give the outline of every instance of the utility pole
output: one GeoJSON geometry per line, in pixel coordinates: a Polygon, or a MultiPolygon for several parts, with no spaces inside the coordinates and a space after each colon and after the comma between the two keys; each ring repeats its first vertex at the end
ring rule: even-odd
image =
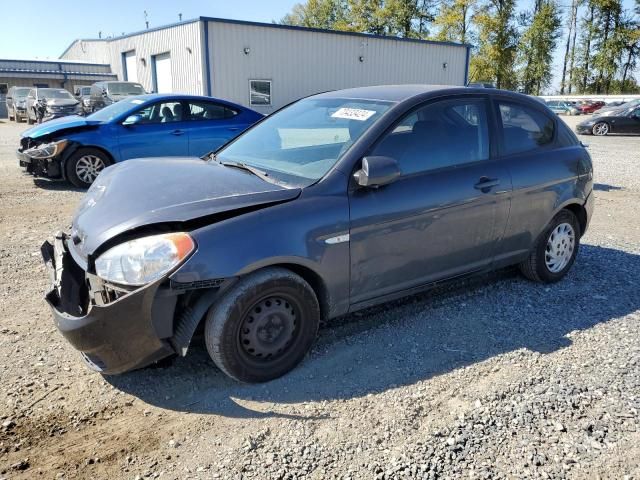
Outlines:
{"type": "Polygon", "coordinates": [[[149,24],[147,11],[145,10],[144,9],[144,14],[146,29],[149,29],[149,24]]]}

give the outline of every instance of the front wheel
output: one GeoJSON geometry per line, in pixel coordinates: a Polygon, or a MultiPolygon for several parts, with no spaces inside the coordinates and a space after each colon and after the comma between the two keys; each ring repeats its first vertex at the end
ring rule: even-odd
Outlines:
{"type": "Polygon", "coordinates": [[[608,134],[609,132],[609,125],[605,122],[598,122],[592,127],[592,131],[593,135],[598,136],[604,136],[608,134]]]}
{"type": "Polygon", "coordinates": [[[207,316],[205,326],[205,337],[207,349],[215,364],[230,377],[243,382],[264,382],[281,376],[293,369],[305,356],[316,338],[320,317],[319,304],[314,291],[306,281],[291,271],[281,268],[274,267],[255,272],[242,279],[211,308],[207,316]]]}
{"type": "Polygon", "coordinates": [[[520,264],[520,269],[524,276],[533,281],[544,283],[553,283],[559,281],[567,274],[574,262],[578,252],[581,233],[579,224],[575,215],[570,210],[562,210],[552,220],[545,231],[539,238],[528,258],[520,264]]]}
{"type": "Polygon", "coordinates": [[[66,169],[67,179],[75,186],[81,188],[88,188],[95,180],[101,171],[111,163],[105,153],[100,150],[91,148],[85,148],[77,151],[66,161],[66,169]]]}

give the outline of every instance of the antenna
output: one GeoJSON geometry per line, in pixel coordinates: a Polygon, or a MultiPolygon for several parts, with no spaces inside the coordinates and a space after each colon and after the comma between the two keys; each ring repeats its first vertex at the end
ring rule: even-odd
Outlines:
{"type": "Polygon", "coordinates": [[[178,15],[180,23],[182,20],[182,13],[180,13],[178,15]]]}
{"type": "Polygon", "coordinates": [[[146,10],[144,10],[144,14],[146,29],[150,28],[149,27],[148,14],[146,10]]]}

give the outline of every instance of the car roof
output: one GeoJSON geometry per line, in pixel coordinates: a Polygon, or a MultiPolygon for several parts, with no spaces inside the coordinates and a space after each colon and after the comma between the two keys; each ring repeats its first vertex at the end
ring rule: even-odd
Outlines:
{"type": "Polygon", "coordinates": [[[489,89],[482,87],[471,87],[444,85],[414,84],[407,84],[405,85],[383,85],[352,88],[321,93],[313,96],[313,98],[347,98],[369,100],[377,100],[393,102],[401,102],[416,96],[430,93],[437,94],[449,94],[472,93],[497,95],[497,94],[510,96],[520,98],[529,98],[528,96],[509,91],[496,89],[489,89]]]}

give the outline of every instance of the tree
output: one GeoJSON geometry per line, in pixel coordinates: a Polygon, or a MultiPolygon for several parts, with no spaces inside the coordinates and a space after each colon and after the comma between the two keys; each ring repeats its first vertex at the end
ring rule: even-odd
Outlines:
{"type": "Polygon", "coordinates": [[[573,68],[575,49],[575,42],[577,30],[577,23],[578,9],[581,3],[581,0],[572,0],[568,24],[569,26],[566,42],[561,81],[561,86],[560,93],[565,94],[565,88],[567,85],[570,93],[571,91],[571,79],[573,68]],[[568,62],[570,63],[569,70],[569,81],[566,83],[567,67],[568,62]]]}
{"type": "Polygon", "coordinates": [[[587,15],[582,18],[581,22],[581,32],[578,50],[578,60],[574,69],[572,69],[572,75],[577,91],[583,93],[588,93],[588,87],[591,77],[591,49],[595,28],[593,22],[595,14],[595,6],[593,0],[588,0],[587,9],[587,15]]]}
{"type": "Polygon", "coordinates": [[[443,0],[439,11],[434,20],[434,24],[438,30],[434,37],[436,40],[457,42],[464,43],[469,43],[473,41],[473,37],[471,29],[471,19],[477,0],[443,0]]]}
{"type": "MultiPolygon", "coordinates": [[[[628,16],[622,22],[620,33],[623,45],[623,60],[621,80],[619,86],[619,93],[630,93],[636,89],[637,85],[634,78],[630,78],[633,71],[635,71],[638,65],[638,57],[640,57],[640,20],[628,16]]],[[[640,0],[637,0],[639,5],[636,9],[640,8],[640,0]]]]}
{"type": "Polygon", "coordinates": [[[593,88],[596,93],[608,93],[611,82],[616,74],[624,47],[624,42],[620,29],[623,10],[621,0],[594,0],[595,6],[595,16],[594,20],[596,28],[593,47],[596,52],[593,56],[593,68],[596,70],[597,74],[593,88]]]}
{"type": "Polygon", "coordinates": [[[520,82],[524,93],[537,95],[550,84],[552,76],[553,53],[557,45],[557,41],[560,35],[561,18],[557,4],[552,0],[537,0],[533,14],[525,14],[523,18],[527,27],[522,35],[519,45],[520,82]]]}
{"type": "Polygon", "coordinates": [[[518,85],[515,73],[515,62],[518,38],[514,15],[515,5],[514,0],[489,0],[473,15],[473,22],[478,32],[478,47],[470,62],[470,80],[475,81],[494,81],[497,88],[515,89],[518,85]]]}
{"type": "Polygon", "coordinates": [[[428,36],[429,31],[428,27],[434,18],[434,5],[431,0],[385,0],[383,6],[380,10],[380,16],[382,21],[385,26],[385,34],[409,38],[424,38],[428,36]]]}
{"type": "Polygon", "coordinates": [[[310,27],[361,32],[412,38],[426,38],[429,33],[429,26],[434,19],[435,0],[309,0],[305,3],[295,5],[290,13],[281,19],[280,23],[310,27]]]}
{"type": "Polygon", "coordinates": [[[313,28],[334,29],[340,22],[345,23],[346,13],[346,4],[341,0],[308,0],[305,4],[298,3],[293,6],[291,13],[287,14],[279,23],[307,27],[313,28]]]}

